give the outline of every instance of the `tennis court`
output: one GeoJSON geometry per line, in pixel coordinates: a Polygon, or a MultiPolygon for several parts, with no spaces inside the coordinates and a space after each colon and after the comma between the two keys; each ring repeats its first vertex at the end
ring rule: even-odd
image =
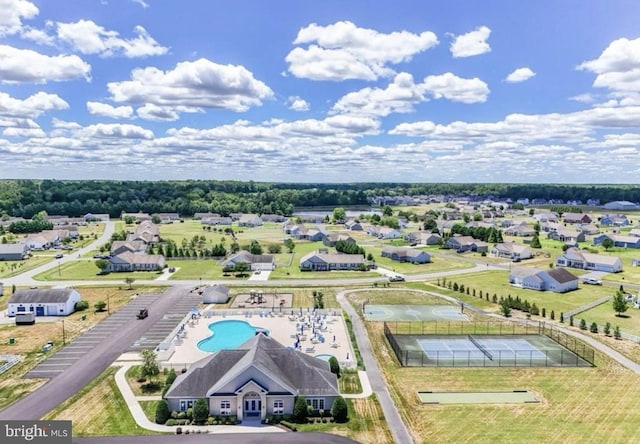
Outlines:
{"type": "Polygon", "coordinates": [[[436,338],[418,339],[417,341],[429,359],[435,360],[450,359],[456,360],[463,359],[479,360],[489,359],[512,360],[525,359],[544,360],[546,355],[524,338],[498,338],[467,335],[466,337],[448,338],[434,339],[436,338]]]}
{"type": "Polygon", "coordinates": [[[515,403],[536,403],[540,401],[531,393],[525,390],[516,390],[512,391],[484,392],[433,392],[429,391],[423,392],[418,392],[418,399],[424,404],[471,404],[492,403],[496,404],[515,403]]]}
{"type": "Polygon", "coordinates": [[[460,307],[449,305],[366,305],[364,312],[366,321],[468,321],[468,317],[461,312],[460,307]]]}

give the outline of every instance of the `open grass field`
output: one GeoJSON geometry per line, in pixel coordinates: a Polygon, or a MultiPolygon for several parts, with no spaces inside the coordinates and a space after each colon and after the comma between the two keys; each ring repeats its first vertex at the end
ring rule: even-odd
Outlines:
{"type": "Polygon", "coordinates": [[[27,370],[25,365],[18,364],[8,372],[2,375],[0,382],[0,409],[2,409],[35,390],[48,381],[45,379],[22,379],[21,375],[28,370],[27,370]]]}
{"type": "Polygon", "coordinates": [[[51,256],[37,255],[21,261],[4,261],[0,262],[0,278],[5,278],[12,277],[30,270],[44,264],[54,260],[54,254],[49,255],[51,256]]]}
{"type": "Polygon", "coordinates": [[[376,305],[442,305],[448,303],[442,298],[415,291],[408,290],[401,287],[382,290],[364,290],[347,294],[347,299],[356,307],[360,307],[367,300],[369,304],[376,305]]]}
{"type": "Polygon", "coordinates": [[[35,276],[33,279],[43,281],[70,280],[123,280],[128,277],[136,279],[144,280],[155,279],[161,274],[155,271],[145,272],[141,271],[135,272],[123,272],[103,274],[99,274],[99,270],[95,264],[95,260],[91,259],[83,259],[67,262],[35,276]]]}
{"type": "MultiPolygon", "coordinates": [[[[607,322],[611,323],[612,327],[619,326],[622,331],[628,333],[640,336],[640,310],[629,304],[628,310],[620,316],[614,311],[612,302],[608,302],[576,315],[574,319],[585,319],[588,325],[594,322],[603,327],[607,322]]],[[[574,324],[577,326],[577,322],[574,324]]]]}
{"type": "Polygon", "coordinates": [[[114,378],[117,368],[110,367],[84,388],[45,416],[45,419],[54,420],[72,420],[74,436],[115,436],[138,435],[154,435],[158,433],[138,427],[131,415],[127,406],[118,389],[114,378]]]}
{"type": "Polygon", "coordinates": [[[637,400],[635,388],[640,381],[640,377],[599,355],[596,368],[476,369],[401,368],[384,339],[380,323],[368,323],[367,327],[377,359],[383,370],[391,392],[416,442],[445,443],[453,442],[486,443],[507,442],[528,443],[551,442],[573,443],[596,442],[633,442],[640,432],[640,411],[635,407],[637,400]],[[448,391],[483,391],[525,389],[534,393],[541,402],[537,404],[511,405],[421,405],[415,393],[419,390],[448,391]]]}

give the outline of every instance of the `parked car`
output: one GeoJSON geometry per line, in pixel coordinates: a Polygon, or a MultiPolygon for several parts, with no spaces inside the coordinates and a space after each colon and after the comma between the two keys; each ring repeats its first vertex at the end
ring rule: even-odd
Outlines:
{"type": "Polygon", "coordinates": [[[404,276],[399,275],[395,275],[390,277],[389,276],[389,281],[392,282],[401,282],[405,281],[405,280],[404,276]]]}
{"type": "Polygon", "coordinates": [[[137,319],[141,320],[142,319],[146,319],[144,318],[148,317],[148,311],[145,307],[145,309],[141,309],[137,315],[137,319]]]}
{"type": "Polygon", "coordinates": [[[55,256],[56,259],[60,259],[63,258],[63,254],[61,253],[57,253],[55,256]]]}
{"type": "Polygon", "coordinates": [[[590,278],[586,278],[582,280],[584,284],[597,285],[602,285],[602,281],[598,279],[590,278]]]}

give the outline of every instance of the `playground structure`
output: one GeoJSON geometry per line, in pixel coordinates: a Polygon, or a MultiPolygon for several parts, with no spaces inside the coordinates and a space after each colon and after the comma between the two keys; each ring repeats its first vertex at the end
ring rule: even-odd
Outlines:
{"type": "Polygon", "coordinates": [[[268,309],[274,311],[279,311],[292,307],[293,294],[289,293],[279,293],[275,291],[272,293],[266,293],[262,290],[255,290],[251,289],[248,294],[238,294],[233,301],[230,308],[255,308],[268,309]]]}

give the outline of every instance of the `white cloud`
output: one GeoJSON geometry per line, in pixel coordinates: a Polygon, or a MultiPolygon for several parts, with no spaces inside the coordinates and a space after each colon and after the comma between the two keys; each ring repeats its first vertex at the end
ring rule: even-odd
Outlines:
{"type": "Polygon", "coordinates": [[[152,131],[136,125],[126,124],[101,124],[91,125],[86,127],[79,131],[79,134],[88,138],[104,138],[127,139],[153,139],[154,135],[152,131]]]}
{"type": "Polygon", "coordinates": [[[25,0],[0,0],[0,35],[1,36],[14,34],[22,30],[22,19],[29,19],[33,18],[39,14],[39,10],[32,2],[25,0]]]}
{"type": "Polygon", "coordinates": [[[177,110],[185,110],[185,107],[176,107],[176,111],[170,107],[165,107],[159,106],[152,104],[146,104],[136,110],[137,115],[141,118],[145,120],[154,121],[173,121],[178,120],[180,116],[177,110]]]}
{"type": "Polygon", "coordinates": [[[597,59],[586,61],[579,65],[576,69],[583,70],[587,70],[597,74],[596,78],[593,83],[593,87],[606,88],[622,94],[640,92],[640,38],[634,40],[630,40],[626,38],[622,38],[612,41],[609,46],[605,49],[597,59]]]}
{"type": "Polygon", "coordinates": [[[75,55],[67,55],[49,56],[30,50],[17,49],[10,46],[0,45],[0,79],[3,83],[16,82],[46,83],[50,81],[67,81],[82,77],[90,81],[91,66],[75,55]]]}
{"type": "Polygon", "coordinates": [[[143,0],[131,0],[135,3],[138,4],[144,8],[146,8],[145,9],[149,7],[149,4],[147,3],[143,0]]]}
{"type": "Polygon", "coordinates": [[[93,102],[89,101],[87,104],[87,109],[90,114],[118,119],[126,119],[130,118],[133,114],[133,108],[130,106],[124,106],[114,107],[108,104],[103,103],[99,102],[93,102]]]}
{"type": "Polygon", "coordinates": [[[486,53],[491,51],[491,48],[487,41],[491,33],[491,29],[486,26],[482,26],[466,34],[455,36],[450,46],[450,50],[454,58],[458,58],[474,56],[486,53]]]}
{"type": "Polygon", "coordinates": [[[474,103],[485,102],[490,91],[487,84],[478,78],[467,79],[459,77],[449,72],[441,75],[433,75],[425,77],[423,84],[424,90],[432,94],[435,99],[445,98],[452,101],[466,103],[474,103]]]}
{"type": "Polygon", "coordinates": [[[303,99],[297,96],[290,96],[287,101],[287,102],[289,109],[296,111],[308,111],[310,107],[309,103],[307,102],[303,99]]]}
{"type": "Polygon", "coordinates": [[[506,82],[511,83],[516,83],[523,82],[536,75],[537,74],[527,67],[522,67],[517,69],[516,69],[508,75],[505,79],[506,82]]]}
{"type": "Polygon", "coordinates": [[[10,127],[6,128],[2,131],[2,135],[7,137],[28,138],[41,138],[46,136],[45,132],[40,128],[28,128],[10,127]]]}
{"type": "Polygon", "coordinates": [[[107,83],[114,102],[145,105],[152,104],[161,107],[171,107],[176,111],[177,107],[199,108],[220,108],[240,112],[262,104],[262,100],[271,98],[274,92],[264,83],[255,79],[252,73],[242,66],[218,64],[206,59],[200,59],[195,61],[178,63],[173,70],[165,71],[152,67],[135,69],[131,74],[131,80],[107,83]]]}
{"type": "Polygon", "coordinates": [[[142,57],[167,54],[168,48],[162,46],[150,36],[142,26],[135,26],[134,31],[136,37],[129,39],[122,39],[117,31],[111,31],[89,20],[80,20],[74,23],[57,23],[56,32],[59,40],[71,46],[73,50],[85,54],[98,54],[102,57],[110,57],[122,55],[128,58],[142,57]]]}
{"type": "Polygon", "coordinates": [[[417,34],[406,31],[400,31],[384,34],[372,29],[360,28],[348,21],[340,21],[331,25],[321,26],[314,23],[300,30],[293,45],[310,45],[305,48],[299,46],[295,48],[285,57],[289,66],[288,71],[295,76],[315,80],[327,80],[338,81],[350,79],[375,80],[380,77],[393,75],[394,71],[387,65],[410,61],[413,56],[437,45],[438,39],[433,32],[427,31],[417,34]]]}
{"type": "Polygon", "coordinates": [[[407,73],[400,73],[394,78],[393,82],[388,85],[386,89],[374,88],[365,88],[355,92],[349,93],[337,101],[330,111],[333,113],[339,113],[363,115],[378,116],[385,116],[392,113],[408,113],[413,111],[414,104],[425,101],[423,85],[416,85],[411,75],[407,73]]]}
{"type": "Polygon", "coordinates": [[[586,103],[586,104],[595,102],[595,98],[592,94],[588,93],[584,93],[574,96],[570,97],[569,100],[576,101],[582,103],[586,103]]]}
{"type": "Polygon", "coordinates": [[[6,93],[0,91],[0,116],[19,118],[35,118],[48,111],[55,110],[63,110],[69,108],[69,104],[57,95],[41,92],[39,92],[23,100],[17,99],[10,96],[6,93]]]}

